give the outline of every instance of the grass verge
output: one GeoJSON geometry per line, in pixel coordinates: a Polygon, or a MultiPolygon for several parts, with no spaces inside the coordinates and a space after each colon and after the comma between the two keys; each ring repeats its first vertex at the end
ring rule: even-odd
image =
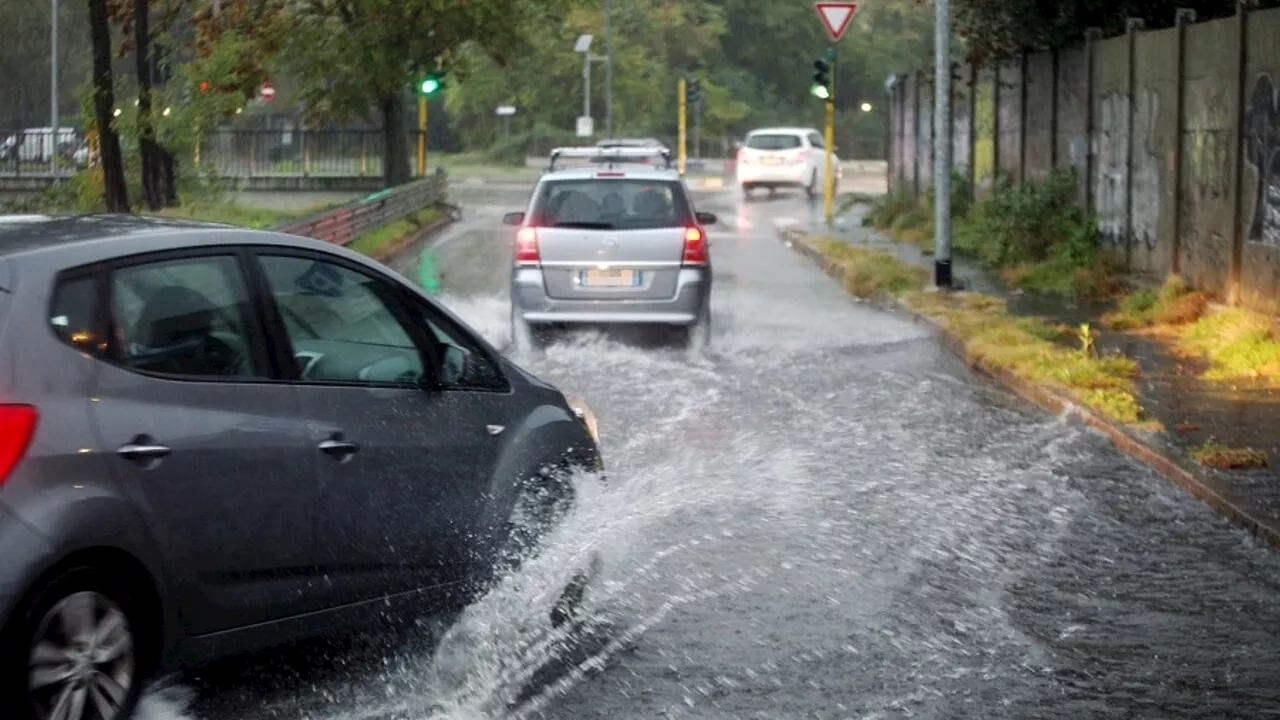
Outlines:
{"type": "Polygon", "coordinates": [[[440,207],[432,206],[382,227],[355,237],[347,244],[348,248],[367,255],[372,255],[384,247],[422,229],[440,218],[442,211],[440,207]]]}
{"type": "Polygon", "coordinates": [[[942,294],[923,292],[929,272],[888,254],[850,246],[831,238],[814,238],[811,243],[832,265],[841,269],[846,290],[860,297],[896,296],[913,312],[934,319],[961,339],[970,360],[1004,370],[1024,380],[1053,386],[1098,412],[1123,423],[1134,424],[1143,422],[1143,411],[1135,393],[1136,361],[1119,354],[1098,355],[1089,342],[1076,351],[1055,342],[1071,330],[1036,318],[1009,316],[1003,299],[979,293],[942,294]]]}
{"type": "Polygon", "coordinates": [[[295,210],[286,210],[262,208],[227,202],[194,202],[183,204],[175,208],[166,208],[154,214],[159,216],[221,223],[257,229],[264,229],[295,218],[299,218],[339,206],[337,203],[322,203],[295,210]]]}
{"type": "Polygon", "coordinates": [[[1228,470],[1258,468],[1268,467],[1268,457],[1266,453],[1250,448],[1232,448],[1221,444],[1211,437],[1207,442],[1190,450],[1191,457],[1196,461],[1204,465],[1219,469],[1228,470]]]}
{"type": "Polygon", "coordinates": [[[1171,275],[1159,289],[1146,288],[1136,291],[1121,298],[1118,309],[1103,316],[1102,321],[1105,326],[1114,330],[1127,330],[1166,326],[1184,326],[1200,319],[1208,309],[1209,297],[1204,293],[1190,290],[1182,280],[1171,275]]]}
{"type": "MultiPolygon", "coordinates": [[[[1031,291],[1087,297],[1109,297],[1120,290],[1119,271],[1108,255],[1099,249],[1095,220],[1074,204],[1078,184],[1073,170],[1060,170],[1043,181],[1013,185],[1003,178],[989,196],[975,201],[969,195],[968,179],[954,175],[950,191],[953,220],[953,251],[976,259],[998,272],[1009,287],[1031,291]]],[[[886,195],[874,202],[864,222],[888,234],[894,241],[915,244],[927,254],[933,253],[933,194],[931,190],[919,199],[900,193],[886,195]]]]}
{"type": "Polygon", "coordinates": [[[1280,337],[1275,330],[1272,319],[1260,314],[1237,308],[1233,308],[1201,317],[1183,331],[1179,339],[1179,345],[1182,349],[1205,357],[1211,364],[1204,378],[1212,380],[1237,380],[1246,379],[1261,380],[1271,385],[1280,386],[1280,337]]]}

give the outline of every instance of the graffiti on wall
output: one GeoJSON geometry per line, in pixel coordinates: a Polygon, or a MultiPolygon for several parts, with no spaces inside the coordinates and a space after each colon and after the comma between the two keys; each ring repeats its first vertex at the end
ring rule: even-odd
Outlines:
{"type": "Polygon", "coordinates": [[[1129,105],[1127,95],[1118,91],[1104,94],[1097,105],[1098,117],[1096,125],[1096,150],[1097,165],[1094,187],[1094,208],[1097,215],[1100,235],[1104,241],[1119,245],[1124,239],[1127,177],[1129,105]]]}
{"type": "Polygon", "coordinates": [[[1143,247],[1149,251],[1156,249],[1158,237],[1158,220],[1160,215],[1162,196],[1162,184],[1161,163],[1156,131],[1160,110],[1160,96],[1154,89],[1144,88],[1139,91],[1134,110],[1133,141],[1133,163],[1131,185],[1131,214],[1130,225],[1134,247],[1143,247]]]}
{"type": "Polygon", "coordinates": [[[1263,74],[1256,79],[1250,92],[1246,118],[1244,144],[1245,159],[1256,178],[1252,215],[1246,237],[1248,241],[1280,247],[1280,92],[1270,74],[1263,74]]]}
{"type": "Polygon", "coordinates": [[[1158,239],[1158,225],[1162,196],[1162,178],[1156,131],[1160,108],[1160,95],[1149,87],[1139,91],[1131,112],[1128,94],[1119,92],[1107,93],[1100,99],[1096,132],[1096,151],[1098,166],[1096,171],[1094,197],[1100,235],[1104,241],[1119,246],[1124,245],[1127,219],[1134,246],[1154,250],[1158,239]],[[1129,168],[1131,140],[1132,146],[1132,173],[1129,168]]]}
{"type": "Polygon", "coordinates": [[[1200,213],[1215,207],[1221,207],[1228,195],[1231,169],[1231,119],[1229,113],[1230,104],[1219,87],[1205,83],[1196,83],[1187,86],[1187,121],[1184,139],[1184,149],[1186,160],[1186,190],[1181,203],[1182,225],[1184,232],[1195,226],[1200,213]]]}

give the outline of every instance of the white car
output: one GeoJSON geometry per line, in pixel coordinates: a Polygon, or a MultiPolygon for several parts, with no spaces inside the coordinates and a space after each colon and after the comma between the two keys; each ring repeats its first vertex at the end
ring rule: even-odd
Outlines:
{"type": "MultiPolygon", "coordinates": [[[[750,131],[738,152],[736,164],[737,180],[745,195],[749,196],[754,188],[765,188],[772,192],[779,188],[803,188],[810,198],[821,197],[825,181],[825,144],[821,133],[811,128],[767,128],[750,131]]],[[[837,185],[841,175],[839,158],[833,155],[834,181],[837,185]]]]}

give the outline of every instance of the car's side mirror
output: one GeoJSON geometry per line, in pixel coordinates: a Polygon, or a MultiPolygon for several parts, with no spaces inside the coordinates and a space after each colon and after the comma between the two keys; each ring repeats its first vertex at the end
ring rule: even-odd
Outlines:
{"type": "Polygon", "coordinates": [[[695,215],[697,222],[702,225],[712,225],[718,223],[718,218],[714,213],[704,212],[696,212],[695,215]]]}
{"type": "Polygon", "coordinates": [[[518,226],[523,223],[525,216],[525,212],[513,212],[504,214],[502,221],[504,225],[513,226],[518,226]]]}

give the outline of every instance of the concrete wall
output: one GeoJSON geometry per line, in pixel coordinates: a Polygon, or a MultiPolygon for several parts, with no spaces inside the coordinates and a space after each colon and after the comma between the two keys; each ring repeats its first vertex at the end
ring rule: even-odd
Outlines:
{"type": "MultiPolygon", "coordinates": [[[[997,172],[1016,182],[1041,180],[1056,168],[1074,167],[1078,170],[1079,202],[1096,216],[1101,240],[1132,272],[1156,278],[1179,272],[1190,284],[1228,301],[1280,314],[1280,41],[1280,9],[1241,12],[1237,17],[1152,31],[1136,28],[1127,35],[1091,41],[1087,46],[1031,55],[976,69],[961,66],[955,88],[951,135],[958,169],[970,178],[978,198],[990,193],[997,172]]],[[[932,184],[931,124],[932,84],[924,81],[913,104],[915,76],[896,96],[894,114],[907,130],[894,136],[903,172],[895,177],[895,189],[924,193],[932,184]]]]}

